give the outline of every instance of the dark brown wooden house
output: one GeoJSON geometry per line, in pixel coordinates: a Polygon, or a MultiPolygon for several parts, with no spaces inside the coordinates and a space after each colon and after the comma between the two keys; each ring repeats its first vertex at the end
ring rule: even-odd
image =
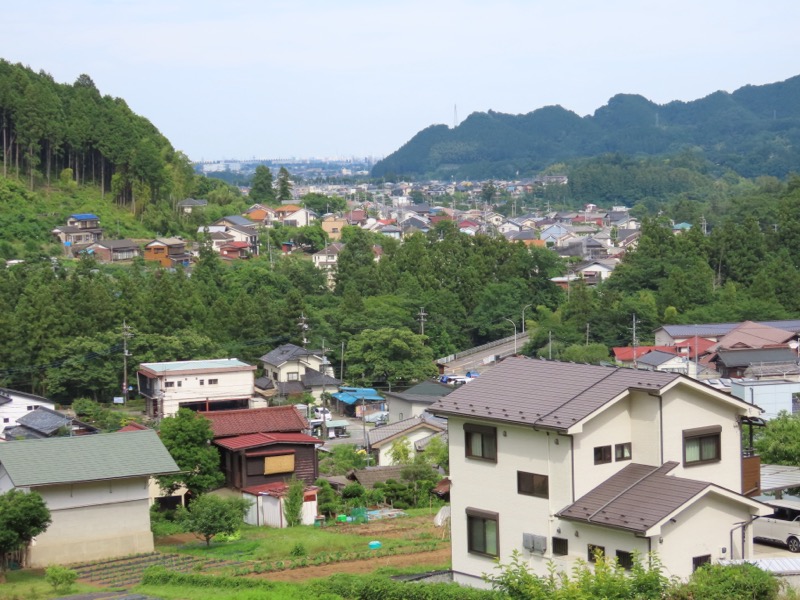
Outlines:
{"type": "Polygon", "coordinates": [[[310,486],[318,477],[316,449],[323,441],[303,433],[255,433],[232,437],[214,439],[214,443],[220,450],[222,457],[222,465],[226,475],[226,485],[239,489],[287,481],[294,476],[310,486]]]}
{"type": "Polygon", "coordinates": [[[222,468],[226,476],[226,485],[239,489],[268,484],[289,481],[294,475],[308,485],[314,484],[318,476],[317,447],[322,441],[305,433],[309,427],[308,421],[292,406],[207,412],[202,414],[210,421],[214,437],[213,443],[220,449],[222,468]]]}

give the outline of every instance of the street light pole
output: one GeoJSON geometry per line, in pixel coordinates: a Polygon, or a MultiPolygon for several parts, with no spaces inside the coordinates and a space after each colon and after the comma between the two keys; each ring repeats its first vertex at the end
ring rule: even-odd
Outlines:
{"type": "Polygon", "coordinates": [[[514,329],[514,353],[516,356],[517,352],[517,329],[516,325],[513,320],[509,319],[510,318],[505,318],[505,320],[510,322],[513,325],[514,329]]]}
{"type": "Polygon", "coordinates": [[[522,325],[521,330],[522,328],[522,332],[523,336],[525,332],[525,317],[524,319],[525,311],[526,309],[532,306],[532,304],[528,304],[522,308],[522,325]]]}

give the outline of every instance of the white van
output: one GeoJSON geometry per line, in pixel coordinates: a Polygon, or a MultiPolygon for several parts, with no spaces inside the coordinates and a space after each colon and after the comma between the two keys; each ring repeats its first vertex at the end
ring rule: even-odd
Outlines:
{"type": "Polygon", "coordinates": [[[773,514],[756,519],[753,524],[753,538],[760,538],[780,543],[786,545],[790,551],[795,553],[800,552],[800,502],[787,500],[771,500],[763,502],[774,510],[773,514]]]}

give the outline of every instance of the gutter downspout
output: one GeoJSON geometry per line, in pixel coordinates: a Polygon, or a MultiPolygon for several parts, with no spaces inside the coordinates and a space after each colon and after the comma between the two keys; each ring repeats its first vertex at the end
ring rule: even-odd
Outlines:
{"type": "Polygon", "coordinates": [[[746,530],[748,526],[752,524],[755,520],[760,518],[760,515],[755,515],[748,521],[744,521],[736,524],[730,531],[730,558],[731,560],[735,559],[734,555],[733,534],[735,530],[741,528],[742,532],[742,545],[741,558],[746,559],[745,553],[746,541],[746,530]]]}

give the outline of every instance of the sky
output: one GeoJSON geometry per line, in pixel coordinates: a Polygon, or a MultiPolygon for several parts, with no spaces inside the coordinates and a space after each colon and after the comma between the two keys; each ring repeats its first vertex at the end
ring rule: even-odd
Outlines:
{"type": "Polygon", "coordinates": [[[453,125],[475,112],[527,113],[544,106],[559,105],[582,116],[592,114],[617,93],[637,93],[658,104],[698,99],[719,90],[731,92],[745,85],[763,85],[800,75],[800,3],[796,0],[670,0],[491,0],[221,0],[32,0],[4,3],[0,58],[50,73],[57,82],[71,84],[82,74],[89,74],[102,94],[123,98],[134,112],[148,119],[181,151],[194,161],[299,158],[383,157],[394,152],[421,130],[433,124],[453,125]]]}

